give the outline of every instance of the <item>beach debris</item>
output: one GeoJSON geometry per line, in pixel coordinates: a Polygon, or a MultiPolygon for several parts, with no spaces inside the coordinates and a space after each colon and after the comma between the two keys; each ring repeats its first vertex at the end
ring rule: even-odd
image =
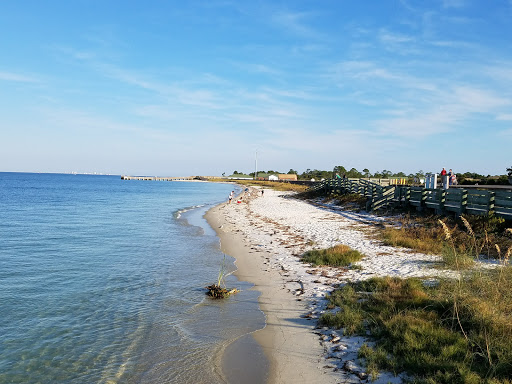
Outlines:
{"type": "Polygon", "coordinates": [[[338,343],[341,339],[338,335],[334,335],[334,333],[332,336],[331,343],[338,343]]]}
{"type": "Polygon", "coordinates": [[[204,287],[208,290],[206,294],[216,299],[220,299],[225,298],[235,293],[239,292],[239,290],[235,288],[227,288],[225,282],[225,277],[229,275],[226,268],[226,256],[224,253],[224,256],[217,281],[217,283],[204,287]]]}
{"type": "Polygon", "coordinates": [[[232,294],[239,292],[239,290],[235,288],[230,289],[214,284],[211,285],[206,287],[207,291],[207,294],[213,298],[218,299],[225,298],[232,294]]]}

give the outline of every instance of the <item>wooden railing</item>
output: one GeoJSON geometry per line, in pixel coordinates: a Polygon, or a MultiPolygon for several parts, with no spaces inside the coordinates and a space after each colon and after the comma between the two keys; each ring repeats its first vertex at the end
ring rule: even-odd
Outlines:
{"type": "Polygon", "coordinates": [[[434,210],[439,214],[446,214],[453,211],[457,216],[465,213],[479,215],[493,213],[508,220],[512,220],[512,190],[487,188],[483,190],[470,188],[428,189],[423,187],[391,184],[388,179],[362,179],[336,178],[322,181],[310,189],[324,192],[326,194],[341,194],[356,193],[367,198],[366,210],[394,209],[400,207],[404,208],[410,206],[422,210],[427,208],[434,210]]]}

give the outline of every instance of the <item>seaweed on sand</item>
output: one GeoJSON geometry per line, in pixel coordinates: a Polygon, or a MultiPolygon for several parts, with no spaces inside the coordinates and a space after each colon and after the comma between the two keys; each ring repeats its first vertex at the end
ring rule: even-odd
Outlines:
{"type": "Polygon", "coordinates": [[[225,277],[229,274],[226,274],[225,259],[225,254],[224,257],[219,274],[218,279],[216,284],[213,284],[206,287],[207,291],[207,295],[211,296],[212,298],[219,299],[228,297],[230,295],[238,292],[238,289],[234,288],[227,288],[225,284],[225,277]]]}

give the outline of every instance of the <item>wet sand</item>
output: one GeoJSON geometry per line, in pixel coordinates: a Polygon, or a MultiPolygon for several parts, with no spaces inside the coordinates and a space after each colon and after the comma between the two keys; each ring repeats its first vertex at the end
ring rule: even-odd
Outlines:
{"type": "Polygon", "coordinates": [[[224,353],[223,370],[224,376],[229,379],[230,373],[233,369],[238,369],[241,361],[252,361],[250,344],[252,336],[261,347],[270,364],[261,368],[268,370],[265,382],[270,384],[279,383],[336,383],[341,377],[333,373],[331,369],[325,368],[324,350],[317,335],[313,333],[315,322],[310,319],[303,317],[307,312],[306,304],[298,297],[290,293],[290,284],[300,290],[300,282],[290,282],[290,276],[274,268],[269,268],[269,259],[275,256],[274,252],[257,249],[260,245],[250,241],[238,227],[251,227],[247,199],[243,203],[222,204],[209,210],[205,217],[221,239],[221,248],[223,252],[235,258],[237,269],[235,275],[241,280],[255,284],[254,289],[262,293],[259,299],[260,306],[266,316],[266,324],[265,328],[238,340],[228,347],[229,353],[224,353]],[[237,222],[233,223],[229,218],[236,217],[237,222]],[[234,356],[238,357],[236,362],[230,361],[234,356]],[[236,211],[235,216],[231,215],[236,211]]]}

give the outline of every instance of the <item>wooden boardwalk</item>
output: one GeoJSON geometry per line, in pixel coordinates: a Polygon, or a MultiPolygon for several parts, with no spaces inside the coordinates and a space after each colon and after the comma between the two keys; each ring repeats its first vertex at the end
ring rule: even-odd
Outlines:
{"type": "Polygon", "coordinates": [[[322,190],[327,194],[338,194],[357,193],[367,198],[367,210],[373,210],[414,207],[419,210],[430,209],[441,215],[452,213],[459,215],[466,213],[479,215],[492,213],[507,220],[512,220],[512,186],[459,186],[446,189],[439,188],[435,189],[428,189],[421,186],[393,185],[386,181],[382,182],[374,182],[377,180],[360,179],[336,178],[323,181],[314,186],[310,190],[322,190]]]}

